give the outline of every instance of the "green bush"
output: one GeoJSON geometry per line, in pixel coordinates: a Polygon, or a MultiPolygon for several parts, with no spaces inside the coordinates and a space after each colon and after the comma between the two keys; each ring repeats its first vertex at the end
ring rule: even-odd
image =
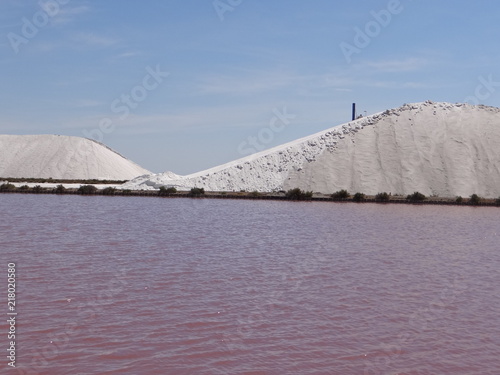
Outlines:
{"type": "Polygon", "coordinates": [[[461,196],[457,196],[455,202],[458,203],[463,203],[463,198],[461,196]]]}
{"type": "Polygon", "coordinates": [[[161,186],[159,189],[158,194],[159,196],[163,196],[167,195],[166,189],[167,190],[165,186],[161,186]]]}
{"type": "Polygon", "coordinates": [[[496,205],[500,205],[500,197],[495,200],[496,205]]]}
{"type": "Polygon", "coordinates": [[[18,190],[23,191],[28,191],[30,189],[28,185],[24,185],[20,187],[19,186],[18,190]]]}
{"type": "Polygon", "coordinates": [[[103,189],[102,188],[101,193],[103,195],[115,195],[116,193],[116,188],[112,187],[107,187],[103,189]]]}
{"type": "Polygon", "coordinates": [[[426,198],[427,197],[423,194],[419,192],[414,192],[413,194],[409,195],[408,195],[406,199],[411,202],[420,202],[425,200],[426,198]]]}
{"type": "Polygon", "coordinates": [[[482,199],[476,194],[472,194],[469,199],[469,203],[473,205],[478,205],[482,199]]]}
{"type": "Polygon", "coordinates": [[[57,194],[63,194],[66,190],[66,188],[61,184],[57,186],[53,191],[57,194]]]}
{"type": "Polygon", "coordinates": [[[347,191],[348,190],[342,189],[344,190],[340,190],[332,194],[331,197],[334,199],[347,199],[351,196],[350,195],[347,191]]]}
{"type": "Polygon", "coordinates": [[[205,194],[204,188],[202,188],[192,187],[188,195],[194,197],[198,197],[205,194]]]}
{"type": "Polygon", "coordinates": [[[33,192],[35,193],[39,193],[43,191],[44,189],[39,185],[37,185],[33,187],[33,192]]]}
{"type": "Polygon", "coordinates": [[[261,193],[257,191],[254,191],[250,193],[250,196],[254,197],[258,197],[262,195],[261,193]]]}
{"type": "Polygon", "coordinates": [[[286,198],[292,200],[309,200],[311,199],[313,194],[312,191],[303,191],[299,188],[289,189],[285,194],[286,198]]]}
{"type": "Polygon", "coordinates": [[[378,193],[375,198],[376,200],[377,201],[382,202],[386,202],[390,200],[390,197],[388,193],[386,192],[380,192],[382,193],[378,193]]]}
{"type": "Polygon", "coordinates": [[[5,183],[1,185],[0,186],[0,191],[12,191],[16,190],[16,189],[15,185],[9,183],[5,183]]]}
{"type": "Polygon", "coordinates": [[[83,195],[91,195],[96,193],[98,189],[95,186],[91,185],[81,185],[77,192],[83,195]]]}
{"type": "Polygon", "coordinates": [[[160,186],[158,194],[161,196],[165,196],[171,194],[177,193],[177,189],[175,187],[171,187],[167,188],[164,186],[160,186]]]}
{"type": "Polygon", "coordinates": [[[124,195],[131,195],[131,192],[133,192],[129,189],[125,189],[121,191],[121,194],[124,195]]]}
{"type": "Polygon", "coordinates": [[[365,194],[358,192],[356,193],[355,193],[353,197],[353,201],[357,202],[361,202],[366,200],[366,198],[365,194]]]}

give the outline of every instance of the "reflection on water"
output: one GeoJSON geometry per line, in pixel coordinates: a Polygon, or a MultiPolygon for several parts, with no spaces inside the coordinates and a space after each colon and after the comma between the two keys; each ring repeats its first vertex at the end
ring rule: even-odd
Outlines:
{"type": "Polygon", "coordinates": [[[0,229],[2,265],[17,261],[18,282],[18,374],[411,374],[497,374],[500,367],[500,292],[500,254],[498,247],[500,209],[488,208],[321,203],[106,197],[0,195],[0,229]]]}

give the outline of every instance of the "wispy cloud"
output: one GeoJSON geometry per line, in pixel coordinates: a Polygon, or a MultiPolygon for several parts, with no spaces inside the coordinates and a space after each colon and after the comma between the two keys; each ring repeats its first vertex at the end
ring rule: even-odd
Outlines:
{"type": "Polygon", "coordinates": [[[430,65],[430,60],[423,58],[407,58],[401,59],[372,61],[368,61],[355,65],[355,69],[362,70],[371,69],[380,72],[387,72],[391,73],[415,71],[420,70],[430,65]]]}
{"type": "Polygon", "coordinates": [[[120,41],[114,38],[95,34],[96,33],[78,33],[72,38],[74,42],[82,44],[89,46],[100,47],[108,47],[116,44],[120,41]]]}
{"type": "Polygon", "coordinates": [[[445,87],[441,84],[437,83],[425,82],[403,81],[392,81],[374,80],[363,83],[368,87],[386,89],[391,89],[395,90],[400,89],[439,89],[445,87]]]}
{"type": "Polygon", "coordinates": [[[52,85],[56,87],[61,87],[78,86],[96,82],[100,80],[96,77],[90,76],[73,76],[67,77],[66,75],[66,77],[55,80],[51,82],[51,86],[52,85]]]}
{"type": "Polygon", "coordinates": [[[83,5],[76,6],[72,7],[68,5],[60,6],[60,8],[56,15],[51,20],[52,25],[59,26],[65,26],[70,23],[76,20],[81,15],[90,11],[90,7],[83,5]]]}
{"type": "MultiPolygon", "coordinates": [[[[66,129],[74,129],[88,130],[97,128],[100,122],[103,118],[107,118],[111,120],[116,130],[130,134],[144,134],[154,132],[167,132],[190,129],[188,130],[209,129],[245,128],[260,125],[268,125],[268,117],[271,119],[273,106],[269,104],[259,104],[251,103],[242,105],[217,107],[207,106],[201,106],[193,108],[181,109],[169,113],[137,114],[132,113],[124,119],[120,119],[118,115],[105,111],[98,115],[87,116],[69,119],[64,125],[66,129]]],[[[94,102],[89,100],[87,104],[94,104],[94,102]]],[[[80,104],[85,104],[87,101],[82,100],[80,104]]]]}
{"type": "Polygon", "coordinates": [[[283,88],[290,85],[297,80],[297,76],[285,72],[275,71],[260,72],[240,71],[229,75],[223,75],[204,77],[198,85],[196,92],[201,95],[212,94],[234,94],[241,95],[254,94],[283,88]]]}
{"type": "Polygon", "coordinates": [[[107,104],[96,100],[88,99],[80,99],[76,101],[75,106],[78,108],[83,108],[98,107],[107,104]]]}
{"type": "Polygon", "coordinates": [[[406,80],[395,80],[390,78],[386,79],[375,74],[355,75],[346,74],[342,71],[337,73],[330,73],[312,78],[313,82],[313,87],[320,89],[331,88],[337,91],[352,91],[355,87],[356,89],[363,88],[394,89],[434,89],[446,87],[441,83],[437,82],[433,79],[418,82],[411,80],[411,76],[406,80]]]}
{"type": "Polygon", "coordinates": [[[63,43],[59,41],[41,41],[36,44],[35,45],[37,50],[44,53],[50,52],[55,50],[64,46],[64,43],[63,43]]]}
{"type": "Polygon", "coordinates": [[[117,59],[121,59],[133,57],[140,56],[141,54],[140,52],[134,51],[128,51],[130,52],[125,52],[117,55],[113,58],[117,59]]]}
{"type": "Polygon", "coordinates": [[[434,82],[413,82],[410,76],[408,80],[402,81],[396,80],[386,73],[393,73],[420,72],[435,63],[427,58],[413,57],[399,59],[368,61],[352,67],[335,66],[328,72],[318,72],[318,74],[299,74],[288,71],[282,71],[273,69],[256,71],[243,70],[235,71],[230,74],[209,76],[201,78],[193,91],[198,95],[235,95],[239,96],[252,95],[277,91],[298,93],[303,96],[319,96],[324,95],[324,89],[332,89],[338,92],[350,92],[355,88],[363,87],[372,88],[406,88],[410,89],[433,88],[442,87],[434,82]]]}

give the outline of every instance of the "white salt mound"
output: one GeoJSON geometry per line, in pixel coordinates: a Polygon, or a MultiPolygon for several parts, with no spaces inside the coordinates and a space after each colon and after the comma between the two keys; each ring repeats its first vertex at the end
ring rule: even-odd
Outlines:
{"type": "Polygon", "coordinates": [[[140,177],[126,183],[124,187],[134,189],[156,189],[161,186],[174,187],[180,190],[188,190],[193,187],[203,188],[208,191],[257,191],[264,192],[286,190],[297,187],[306,190],[330,194],[341,189],[373,195],[382,192],[406,195],[418,191],[426,195],[437,195],[445,197],[468,196],[474,193],[487,198],[500,197],[500,108],[462,104],[436,103],[428,101],[424,103],[410,104],[350,122],[298,140],[216,167],[186,176],[178,176],[170,172],[140,177]]]}
{"type": "Polygon", "coordinates": [[[79,179],[93,179],[128,180],[138,176],[151,173],[102,144],[86,138],[68,136],[48,135],[0,135],[0,177],[27,178],[79,179]]]}

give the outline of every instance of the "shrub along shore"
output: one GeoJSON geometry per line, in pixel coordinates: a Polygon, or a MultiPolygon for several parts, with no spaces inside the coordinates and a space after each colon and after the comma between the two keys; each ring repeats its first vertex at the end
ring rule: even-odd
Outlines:
{"type": "Polygon", "coordinates": [[[25,185],[18,187],[10,183],[2,183],[0,187],[0,193],[75,195],[134,196],[172,198],[196,198],[219,199],[248,199],[302,201],[322,201],[368,203],[376,203],[387,204],[391,203],[402,204],[460,205],[467,206],[500,206],[500,197],[496,199],[484,199],[475,194],[465,198],[461,197],[449,198],[432,196],[428,197],[418,192],[407,196],[393,195],[384,192],[371,196],[360,193],[351,194],[345,190],[336,191],[332,195],[302,191],[298,188],[285,191],[267,193],[255,192],[205,192],[203,188],[194,188],[189,191],[178,191],[174,188],[162,187],[158,190],[126,190],[113,187],[107,187],[103,189],[99,189],[93,185],[83,185],[78,188],[66,188],[61,184],[54,188],[43,187],[39,185],[32,187],[25,185]]]}

